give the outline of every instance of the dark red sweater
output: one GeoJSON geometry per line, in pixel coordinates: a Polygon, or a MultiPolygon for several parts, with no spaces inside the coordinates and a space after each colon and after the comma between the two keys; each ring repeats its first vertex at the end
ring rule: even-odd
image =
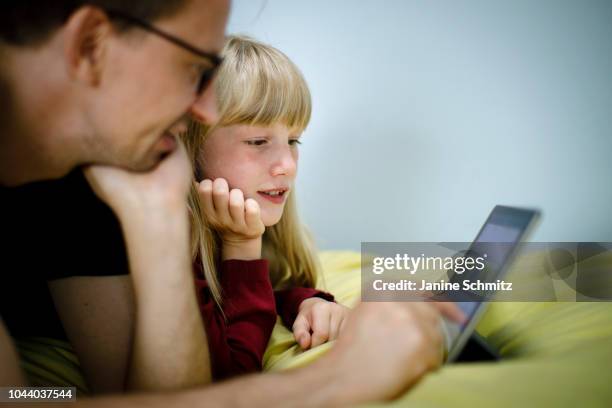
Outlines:
{"type": "Polygon", "coordinates": [[[195,265],[195,279],[198,301],[206,331],[211,359],[213,379],[218,380],[245,373],[261,371],[263,355],[275,324],[277,312],[287,327],[291,328],[298,313],[299,306],[303,300],[313,297],[320,297],[330,301],[334,299],[332,295],[312,288],[294,288],[274,292],[269,278],[268,262],[264,260],[243,261],[239,260],[222,261],[219,277],[222,290],[224,316],[215,303],[199,266],[195,265]]]}

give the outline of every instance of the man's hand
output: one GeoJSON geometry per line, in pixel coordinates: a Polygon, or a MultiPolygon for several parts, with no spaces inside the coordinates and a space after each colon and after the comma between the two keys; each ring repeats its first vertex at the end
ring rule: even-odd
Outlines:
{"type": "Polygon", "coordinates": [[[0,362],[2,369],[0,372],[0,386],[10,386],[14,387],[19,386],[28,386],[27,382],[24,377],[20,367],[19,358],[18,354],[15,349],[10,336],[6,330],[1,317],[0,318],[0,362]]]}
{"type": "Polygon", "coordinates": [[[352,390],[352,395],[345,395],[338,401],[333,401],[337,406],[356,401],[370,401],[393,398],[414,384],[425,374],[441,365],[444,357],[443,336],[440,325],[442,315],[460,322],[465,318],[459,308],[452,303],[418,302],[372,302],[359,304],[349,316],[342,335],[337,340],[332,350],[323,358],[318,361],[321,369],[336,368],[335,381],[340,381],[339,388],[352,390]]]}
{"type": "Polygon", "coordinates": [[[84,170],[87,179],[97,195],[110,206],[119,218],[127,247],[135,315],[131,327],[125,327],[126,332],[133,334],[126,383],[129,390],[173,390],[205,384],[211,380],[210,363],[205,332],[199,311],[194,286],[190,248],[187,196],[193,177],[187,154],[182,143],[177,140],[177,148],[149,172],[135,172],[108,166],[90,166],[84,170]]]}
{"type": "Polygon", "coordinates": [[[222,259],[240,259],[244,260],[257,259],[261,258],[261,237],[265,231],[265,227],[261,219],[260,208],[256,200],[249,198],[245,200],[243,192],[239,189],[230,190],[226,179],[218,178],[213,181],[208,178],[200,182],[197,189],[202,205],[203,215],[211,225],[220,235],[223,242],[222,259]]]}
{"type": "Polygon", "coordinates": [[[165,208],[171,207],[186,212],[186,199],[192,177],[192,171],[186,151],[181,141],[177,139],[177,148],[160,162],[155,168],[148,172],[135,172],[111,166],[95,165],[89,166],[84,169],[84,173],[89,183],[98,197],[108,204],[123,222],[124,217],[128,217],[135,211],[154,210],[161,206],[165,208]]]}
{"type": "Polygon", "coordinates": [[[346,321],[350,312],[350,309],[342,305],[316,297],[303,300],[299,307],[299,311],[292,328],[294,336],[301,348],[305,350],[336,339],[343,329],[346,321]]]}

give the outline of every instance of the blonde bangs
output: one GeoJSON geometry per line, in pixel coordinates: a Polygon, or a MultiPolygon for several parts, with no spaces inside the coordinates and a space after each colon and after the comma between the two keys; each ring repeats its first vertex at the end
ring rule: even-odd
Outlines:
{"type": "Polygon", "coordinates": [[[307,85],[300,71],[285,54],[269,46],[244,36],[230,36],[224,50],[225,61],[220,70],[216,82],[216,89],[220,120],[217,126],[228,126],[240,124],[259,126],[269,126],[279,122],[296,131],[303,131],[309,123],[311,114],[311,96],[307,85]]]}

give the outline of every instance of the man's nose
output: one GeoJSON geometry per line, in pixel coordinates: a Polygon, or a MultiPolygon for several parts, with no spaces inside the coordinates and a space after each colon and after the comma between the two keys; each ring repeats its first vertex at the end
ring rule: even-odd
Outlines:
{"type": "Polygon", "coordinates": [[[212,125],[218,121],[219,117],[217,107],[215,88],[214,83],[208,86],[201,95],[199,95],[190,108],[190,112],[194,119],[207,125],[212,125]]]}

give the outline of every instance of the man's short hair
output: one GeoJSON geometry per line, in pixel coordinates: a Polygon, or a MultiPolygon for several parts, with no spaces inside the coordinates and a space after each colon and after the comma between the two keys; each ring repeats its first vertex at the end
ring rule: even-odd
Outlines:
{"type": "MultiPolygon", "coordinates": [[[[52,32],[66,22],[70,15],[80,7],[87,5],[97,6],[102,9],[118,11],[147,21],[151,21],[163,17],[170,16],[182,8],[187,0],[39,0],[0,0],[0,41],[14,45],[34,45],[42,42],[50,36],[52,32]]],[[[119,29],[125,29],[128,27],[119,25],[119,29]]]]}

